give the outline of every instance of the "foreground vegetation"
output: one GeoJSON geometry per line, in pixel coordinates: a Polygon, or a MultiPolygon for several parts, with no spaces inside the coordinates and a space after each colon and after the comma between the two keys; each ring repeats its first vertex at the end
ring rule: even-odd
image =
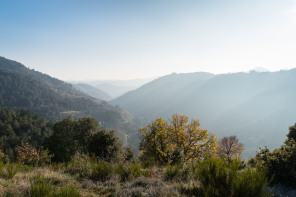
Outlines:
{"type": "Polygon", "coordinates": [[[130,148],[123,147],[114,132],[101,129],[95,119],[86,117],[75,121],[70,117],[55,123],[50,123],[27,112],[2,109],[3,117],[0,121],[1,134],[0,139],[0,196],[124,196],[186,196],[223,197],[250,196],[254,197],[275,196],[292,196],[296,193],[287,193],[281,188],[295,188],[296,172],[295,158],[296,152],[296,124],[291,127],[286,140],[280,148],[270,151],[266,148],[259,151],[256,156],[248,161],[241,160],[240,155],[244,148],[235,136],[225,137],[218,141],[214,134],[209,134],[207,130],[201,129],[198,120],[189,121],[188,117],[174,114],[170,123],[159,118],[140,129],[140,154],[136,157],[130,148]]]}
{"type": "Polygon", "coordinates": [[[217,158],[213,158],[198,162],[186,163],[181,163],[173,165],[159,166],[146,164],[146,168],[141,162],[123,161],[116,163],[110,163],[100,160],[95,160],[86,155],[76,154],[69,163],[52,164],[47,166],[29,166],[18,163],[10,164],[2,164],[0,172],[1,195],[4,196],[239,196],[270,196],[267,187],[268,182],[265,171],[250,168],[240,169],[242,163],[236,160],[229,163],[222,159],[217,158]]]}

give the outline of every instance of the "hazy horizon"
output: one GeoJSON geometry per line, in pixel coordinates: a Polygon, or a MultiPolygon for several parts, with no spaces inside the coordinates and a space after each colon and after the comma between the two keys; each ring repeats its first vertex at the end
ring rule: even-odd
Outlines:
{"type": "Polygon", "coordinates": [[[217,0],[209,1],[202,0],[196,1],[190,0],[182,1],[172,0],[156,1],[114,0],[108,1],[56,0],[45,2],[33,0],[23,1],[0,1],[0,23],[1,27],[0,40],[0,56],[17,61],[28,67],[65,81],[106,80],[119,80],[142,79],[162,76],[173,73],[206,72],[217,74],[225,73],[246,72],[257,67],[263,67],[270,71],[288,70],[296,67],[296,58],[294,54],[296,47],[296,0],[290,0],[283,1],[269,0],[236,1],[232,0],[221,1],[217,0]]]}

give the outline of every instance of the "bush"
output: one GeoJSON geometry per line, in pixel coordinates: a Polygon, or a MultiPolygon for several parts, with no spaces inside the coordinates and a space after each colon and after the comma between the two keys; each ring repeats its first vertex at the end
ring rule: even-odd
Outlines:
{"type": "Polygon", "coordinates": [[[3,164],[1,161],[0,166],[0,177],[2,178],[9,179],[13,178],[15,174],[19,171],[20,167],[20,165],[19,164],[11,163],[3,164]]]}
{"type": "Polygon", "coordinates": [[[220,158],[209,158],[199,163],[196,172],[201,185],[201,188],[205,196],[210,197],[215,197],[250,196],[259,196],[257,197],[265,196],[269,196],[269,193],[267,191],[268,180],[266,175],[266,171],[262,171],[253,169],[247,169],[243,171],[239,171],[240,161],[235,160],[228,162],[220,158]]]}
{"type": "Polygon", "coordinates": [[[80,195],[79,191],[74,187],[76,186],[71,185],[67,185],[61,188],[56,192],[55,193],[53,196],[58,197],[79,197],[80,195]]]}
{"type": "Polygon", "coordinates": [[[234,191],[234,196],[247,197],[251,196],[254,197],[264,197],[269,195],[266,189],[269,183],[268,179],[267,178],[267,172],[266,170],[252,169],[247,169],[239,173],[235,178],[233,183],[234,191]]]}
{"type": "Polygon", "coordinates": [[[40,197],[49,196],[49,195],[53,190],[53,186],[51,182],[43,177],[39,176],[36,176],[32,178],[30,182],[30,196],[33,197],[40,197]]]}
{"type": "Polygon", "coordinates": [[[172,165],[167,165],[165,169],[166,169],[165,172],[165,174],[164,175],[166,180],[171,180],[177,177],[180,177],[182,171],[183,165],[182,163],[178,164],[172,165]]]}
{"type": "Polygon", "coordinates": [[[28,164],[32,165],[33,164],[37,164],[37,163],[39,159],[39,155],[36,149],[31,146],[30,144],[26,143],[20,146],[16,147],[17,156],[17,160],[20,162],[25,163],[23,164],[28,164]]]}
{"type": "Polygon", "coordinates": [[[76,153],[72,158],[72,159],[68,164],[66,168],[66,172],[68,172],[72,174],[77,174],[79,178],[80,177],[85,177],[89,176],[91,169],[91,163],[90,158],[86,155],[78,153],[76,153]]]}
{"type": "Polygon", "coordinates": [[[58,189],[54,187],[54,186],[51,180],[45,178],[40,176],[34,176],[30,181],[30,196],[33,197],[79,197],[80,195],[79,191],[72,185],[66,185],[58,189]]]}
{"type": "Polygon", "coordinates": [[[236,162],[230,162],[229,164],[222,159],[218,158],[209,158],[204,161],[200,162],[197,172],[197,176],[200,182],[201,186],[202,189],[206,197],[207,196],[211,196],[230,197],[232,192],[231,190],[232,186],[232,183],[238,169],[238,166],[236,162]]]}
{"type": "Polygon", "coordinates": [[[110,177],[114,170],[112,165],[104,161],[101,160],[97,163],[92,163],[91,166],[92,171],[90,177],[91,179],[96,180],[105,181],[110,177]]]}
{"type": "MultiPolygon", "coordinates": [[[[140,177],[142,174],[141,168],[140,164],[130,164],[127,163],[123,164],[118,164],[116,168],[116,172],[120,177],[122,182],[123,181],[132,180],[134,178],[140,177]]],[[[146,171],[142,172],[145,173],[145,172],[146,171]]]]}
{"type": "Polygon", "coordinates": [[[272,183],[275,184],[282,184],[291,187],[296,188],[296,164],[295,166],[296,160],[296,143],[293,139],[285,141],[285,144],[278,148],[271,151],[265,147],[265,148],[260,150],[256,155],[255,158],[250,159],[249,163],[254,166],[262,168],[267,168],[267,175],[270,179],[273,178],[272,183]]]}

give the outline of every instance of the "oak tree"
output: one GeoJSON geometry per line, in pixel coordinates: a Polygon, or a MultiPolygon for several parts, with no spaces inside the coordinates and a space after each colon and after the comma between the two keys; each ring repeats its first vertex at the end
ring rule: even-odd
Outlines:
{"type": "Polygon", "coordinates": [[[182,160],[185,161],[192,160],[200,158],[204,158],[214,154],[217,147],[217,137],[213,134],[209,135],[208,131],[200,128],[200,124],[198,120],[192,120],[190,123],[188,117],[184,115],[173,114],[170,122],[165,121],[161,118],[157,118],[154,122],[150,123],[145,127],[141,128],[139,132],[142,134],[141,139],[140,148],[142,151],[142,157],[154,157],[155,160],[163,164],[176,160],[177,156],[181,156],[182,160]]]}

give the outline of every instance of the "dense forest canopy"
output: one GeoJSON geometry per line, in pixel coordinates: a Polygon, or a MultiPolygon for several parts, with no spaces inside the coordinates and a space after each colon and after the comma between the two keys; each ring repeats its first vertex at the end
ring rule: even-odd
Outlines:
{"type": "Polygon", "coordinates": [[[16,147],[21,145],[23,143],[27,143],[31,144],[34,148],[41,146],[46,138],[52,135],[52,129],[53,123],[46,120],[46,119],[38,117],[37,115],[31,112],[23,110],[15,110],[11,108],[6,108],[0,107],[0,149],[12,159],[15,155],[14,151],[16,147]]]}

